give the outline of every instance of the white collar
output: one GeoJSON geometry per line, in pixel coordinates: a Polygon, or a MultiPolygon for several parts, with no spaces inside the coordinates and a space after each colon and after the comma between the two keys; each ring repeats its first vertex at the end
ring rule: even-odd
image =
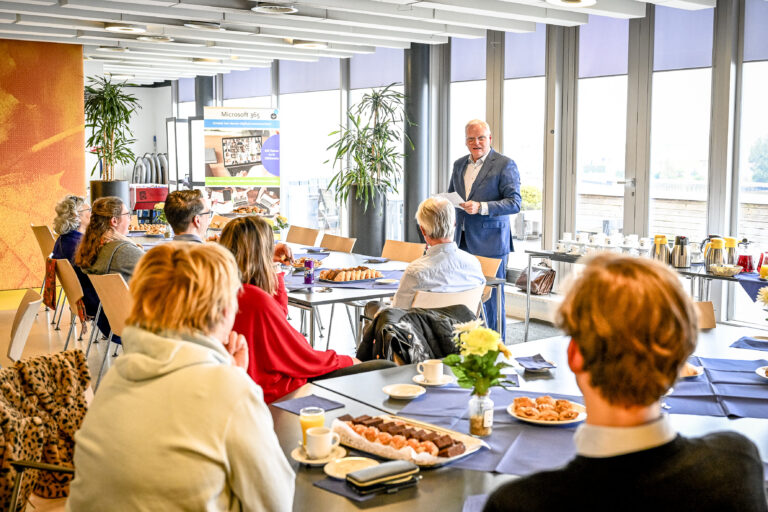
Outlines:
{"type": "Polygon", "coordinates": [[[676,437],[677,433],[672,426],[667,414],[662,414],[657,420],[643,425],[632,427],[612,427],[592,425],[585,423],[578,427],[574,435],[574,441],[577,453],[582,456],[597,458],[611,457],[645,450],[666,444],[676,437]]]}
{"type": "MultiPolygon", "coordinates": [[[[477,160],[477,162],[481,162],[481,166],[490,153],[490,150],[487,154],[477,160]]],[[[474,165],[476,162],[472,159],[472,155],[470,154],[468,158],[468,161],[469,163],[474,165]]]]}

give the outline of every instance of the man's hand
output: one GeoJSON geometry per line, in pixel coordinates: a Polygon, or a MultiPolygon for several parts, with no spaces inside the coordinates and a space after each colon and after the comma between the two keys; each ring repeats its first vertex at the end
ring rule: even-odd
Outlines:
{"type": "Polygon", "coordinates": [[[467,213],[472,215],[476,214],[480,211],[481,205],[479,202],[475,201],[468,201],[458,205],[463,208],[467,213]]]}
{"type": "Polygon", "coordinates": [[[289,264],[293,262],[293,254],[291,249],[288,245],[281,243],[276,245],[273,258],[273,261],[283,263],[289,264]]]}
{"type": "Polygon", "coordinates": [[[238,367],[247,370],[249,360],[247,344],[244,336],[232,331],[229,335],[227,343],[225,345],[227,352],[231,355],[233,364],[238,367]]]}

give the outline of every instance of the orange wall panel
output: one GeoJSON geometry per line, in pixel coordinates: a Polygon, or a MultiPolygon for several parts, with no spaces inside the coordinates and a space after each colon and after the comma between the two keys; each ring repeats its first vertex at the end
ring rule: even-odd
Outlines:
{"type": "Polygon", "coordinates": [[[83,110],[84,96],[82,47],[78,45],[17,41],[0,39],[0,220],[0,289],[16,289],[26,287],[39,287],[43,274],[43,259],[30,227],[30,223],[52,225],[55,203],[68,193],[85,195],[84,115],[83,110]]]}

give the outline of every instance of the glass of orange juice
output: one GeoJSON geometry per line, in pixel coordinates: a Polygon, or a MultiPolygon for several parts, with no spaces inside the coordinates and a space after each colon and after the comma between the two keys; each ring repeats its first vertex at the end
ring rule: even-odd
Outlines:
{"type": "Polygon", "coordinates": [[[766,264],[764,263],[760,269],[760,278],[764,279],[768,279],[768,264],[766,264]]]}
{"type": "Polygon", "coordinates": [[[320,427],[324,426],[324,409],[317,407],[308,407],[300,409],[300,423],[302,431],[302,444],[306,446],[306,430],[313,427],[320,427]]]}

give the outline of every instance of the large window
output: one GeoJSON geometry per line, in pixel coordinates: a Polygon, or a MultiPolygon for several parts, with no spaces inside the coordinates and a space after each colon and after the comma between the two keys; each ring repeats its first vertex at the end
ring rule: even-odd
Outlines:
{"type": "Polygon", "coordinates": [[[195,78],[182,78],[178,80],[178,119],[186,119],[196,115],[195,92],[195,78]]]}
{"type": "Polygon", "coordinates": [[[652,88],[650,186],[649,197],[650,235],[663,234],[669,236],[684,235],[695,241],[703,239],[707,233],[707,194],[711,90],[711,69],[713,26],[713,10],[687,11],[657,6],[655,22],[654,68],[652,88]]]}
{"type": "Polygon", "coordinates": [[[465,142],[465,126],[468,121],[474,119],[486,119],[486,39],[471,39],[451,38],[451,74],[450,97],[450,125],[449,150],[451,163],[468,153],[465,142]]]}
{"type": "Polygon", "coordinates": [[[505,33],[504,110],[503,114],[504,130],[503,152],[516,162],[520,175],[522,202],[521,212],[511,218],[515,247],[515,252],[510,255],[508,266],[522,268],[527,262],[524,250],[542,248],[543,177],[544,163],[545,96],[546,92],[545,65],[546,25],[538,24],[534,33],[505,33]]]}
{"type": "Polygon", "coordinates": [[[623,230],[624,206],[624,185],[620,183],[625,177],[628,47],[628,20],[590,16],[590,23],[579,28],[579,70],[577,116],[577,187],[575,230],[609,234],[623,230]]]}
{"type": "Polygon", "coordinates": [[[228,107],[255,108],[272,108],[271,87],[271,68],[255,68],[245,71],[234,71],[223,75],[223,106],[228,107]]]}

